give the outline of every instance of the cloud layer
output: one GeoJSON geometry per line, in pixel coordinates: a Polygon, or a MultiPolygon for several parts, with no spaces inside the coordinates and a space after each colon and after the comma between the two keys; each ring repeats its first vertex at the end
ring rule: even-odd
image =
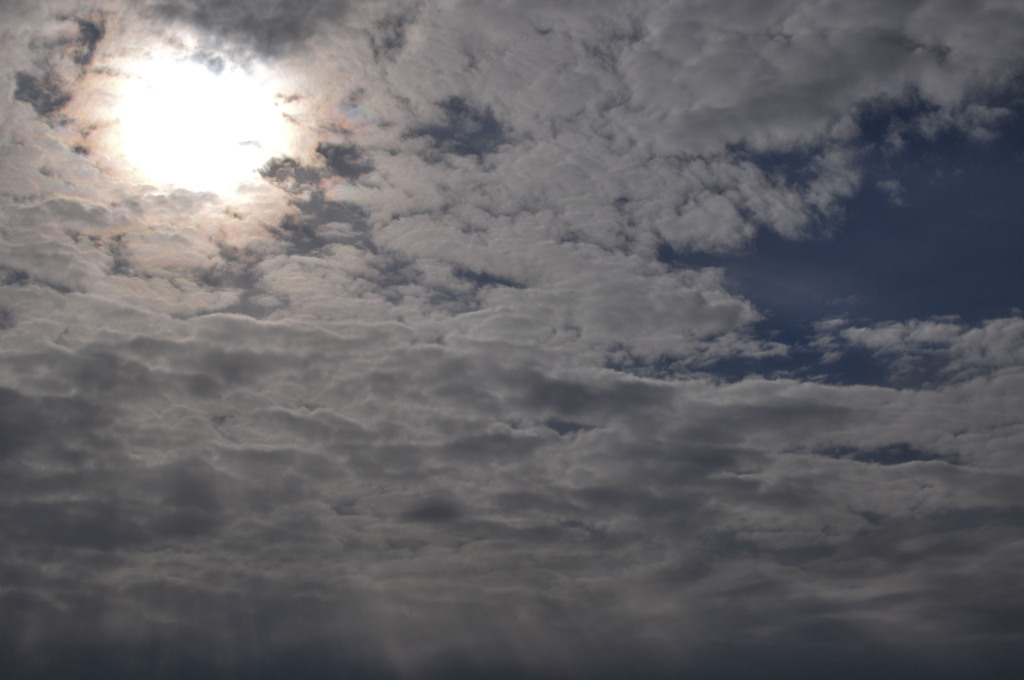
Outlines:
{"type": "MultiPolygon", "coordinates": [[[[7,4],[3,8],[0,209],[0,666],[8,677],[674,677],[1016,677],[1022,634],[1024,322],[1011,303],[991,319],[853,314],[833,298],[789,321],[741,285],[768,243],[815,243],[873,225],[849,217],[876,185],[888,216],[921,197],[913,178],[970,173],[947,159],[1017,137],[1024,10],[1011,2],[713,2],[544,3],[190,2],[98,6],[7,4]],[[276,73],[297,145],[292,155],[273,157],[234,199],[157,186],[123,168],[116,146],[118,69],[164,44],[203,64],[260,65],[276,73]]],[[[810,299],[777,274],[767,280],[784,300],[810,299]]],[[[1020,248],[1018,230],[1002,232],[1007,249],[1020,248]]]]}

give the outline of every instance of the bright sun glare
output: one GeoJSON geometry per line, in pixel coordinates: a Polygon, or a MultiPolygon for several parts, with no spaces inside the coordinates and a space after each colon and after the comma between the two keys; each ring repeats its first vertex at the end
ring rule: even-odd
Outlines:
{"type": "Polygon", "coordinates": [[[169,184],[191,190],[230,194],[243,182],[256,176],[256,171],[271,157],[285,153],[287,139],[286,120],[270,86],[258,77],[239,68],[227,66],[218,73],[195,61],[163,59],[137,63],[123,89],[119,111],[124,155],[148,181],[169,184]]]}

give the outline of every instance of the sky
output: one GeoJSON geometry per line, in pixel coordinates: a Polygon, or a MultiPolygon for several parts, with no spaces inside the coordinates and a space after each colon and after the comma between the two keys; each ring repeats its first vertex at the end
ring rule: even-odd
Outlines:
{"type": "Polygon", "coordinates": [[[0,0],[0,676],[41,680],[346,678],[351,680],[864,678],[1017,679],[1024,664],[1024,193],[1024,5],[1014,0],[562,0],[348,0],[155,0],[96,2],[0,0]]]}

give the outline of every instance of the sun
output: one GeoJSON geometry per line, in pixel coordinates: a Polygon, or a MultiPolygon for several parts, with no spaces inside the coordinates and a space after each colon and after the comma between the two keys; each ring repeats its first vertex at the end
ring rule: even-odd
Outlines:
{"type": "Polygon", "coordinates": [[[246,182],[258,178],[258,169],[271,157],[288,154],[288,123],[269,77],[252,67],[244,68],[220,60],[203,62],[196,59],[166,57],[137,62],[130,67],[121,90],[117,116],[120,123],[121,151],[144,181],[173,186],[193,191],[230,195],[246,182]]]}

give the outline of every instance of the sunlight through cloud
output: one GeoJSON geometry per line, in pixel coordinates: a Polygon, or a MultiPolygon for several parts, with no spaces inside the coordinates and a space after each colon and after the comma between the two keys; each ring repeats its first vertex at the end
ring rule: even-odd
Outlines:
{"type": "Polygon", "coordinates": [[[268,159],[284,153],[288,145],[287,121],[266,78],[232,65],[212,67],[195,61],[165,58],[135,64],[122,90],[118,114],[121,125],[122,152],[147,181],[174,185],[188,190],[229,194],[245,181],[257,178],[257,169],[268,159]]]}

